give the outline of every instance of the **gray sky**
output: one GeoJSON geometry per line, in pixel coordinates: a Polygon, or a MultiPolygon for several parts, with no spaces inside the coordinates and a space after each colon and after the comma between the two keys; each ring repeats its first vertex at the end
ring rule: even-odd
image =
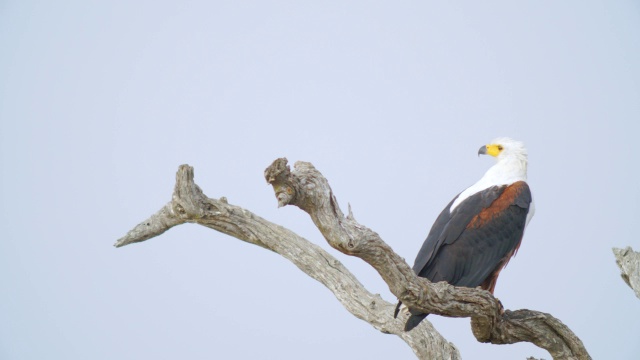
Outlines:
{"type": "MultiPolygon", "coordinates": [[[[537,209],[519,252],[502,273],[495,294],[508,309],[527,308],[552,313],[581,337],[594,359],[637,359],[640,352],[640,302],[621,280],[610,248],[631,245],[640,250],[636,224],[640,210],[639,136],[640,103],[640,5],[634,1],[426,2],[183,1],[178,4],[154,1],[20,1],[0,0],[0,152],[1,156],[0,287],[0,359],[357,359],[412,359],[412,351],[398,338],[380,333],[346,312],[329,292],[279,256],[196,225],[183,225],[147,242],[115,250],[114,241],[169,201],[179,164],[195,165],[196,180],[209,197],[223,197],[328,248],[308,217],[297,208],[279,208],[261,173],[276,157],[310,161],[327,176],[343,208],[350,202],[357,220],[378,232],[410,264],[436,216],[455,194],[476,181],[493,162],[476,156],[477,148],[500,135],[525,141],[530,154],[529,178],[537,209]]],[[[550,357],[531,344],[500,346],[476,343],[467,320],[428,317],[467,359],[523,359],[527,356],[550,357]]],[[[370,290],[395,301],[378,275],[362,261],[332,251],[370,290]]]]}

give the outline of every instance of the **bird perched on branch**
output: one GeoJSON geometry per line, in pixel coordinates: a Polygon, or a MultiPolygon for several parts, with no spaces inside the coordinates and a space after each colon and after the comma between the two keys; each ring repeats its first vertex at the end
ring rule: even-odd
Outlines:
{"type": "MultiPolygon", "coordinates": [[[[478,286],[493,293],[500,272],[515,254],[520,246],[524,230],[534,213],[534,206],[530,190],[527,184],[527,152],[523,143],[509,138],[499,138],[479,149],[478,155],[490,155],[496,159],[497,163],[489,169],[479,181],[459,194],[448,204],[437,218],[416,258],[413,269],[418,276],[426,278],[433,282],[445,281],[451,285],[474,288],[478,286]]],[[[405,331],[409,331],[419,324],[428,314],[409,309],[410,316],[405,325],[405,331]]],[[[398,302],[394,316],[397,316],[402,302],[398,302]]]]}

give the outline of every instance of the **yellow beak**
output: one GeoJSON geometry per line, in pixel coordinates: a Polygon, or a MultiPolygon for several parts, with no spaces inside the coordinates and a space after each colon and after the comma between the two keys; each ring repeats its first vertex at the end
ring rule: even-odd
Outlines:
{"type": "Polygon", "coordinates": [[[484,155],[485,154],[490,155],[494,157],[498,156],[501,151],[499,145],[491,144],[490,145],[486,145],[481,147],[478,152],[478,155],[482,154],[484,155]]]}

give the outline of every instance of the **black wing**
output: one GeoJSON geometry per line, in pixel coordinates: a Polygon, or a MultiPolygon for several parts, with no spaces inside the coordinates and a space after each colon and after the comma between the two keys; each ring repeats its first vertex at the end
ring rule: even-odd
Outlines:
{"type": "Polygon", "coordinates": [[[487,207],[500,196],[507,185],[499,187],[495,186],[475,194],[466,199],[454,209],[453,213],[450,212],[451,205],[458,198],[459,194],[444,208],[434,223],[426,239],[416,257],[413,269],[420,276],[421,272],[431,264],[435,258],[441,246],[446,243],[450,244],[456,241],[461,235],[474,216],[482,209],[487,207]]]}
{"type": "MultiPolygon", "coordinates": [[[[450,213],[450,208],[457,196],[445,208],[438,217],[417,256],[413,269],[419,276],[428,278],[432,282],[445,281],[455,286],[475,287],[480,286],[493,292],[498,273],[518,248],[525,228],[527,215],[532,198],[528,185],[521,181],[510,185],[495,186],[477,193],[466,199],[450,213]]],[[[410,309],[412,314],[405,325],[405,331],[409,331],[420,323],[427,315],[410,309]]],[[[393,316],[398,313],[399,303],[393,316]]]]}
{"type": "Polygon", "coordinates": [[[475,194],[461,203],[449,214],[450,203],[438,217],[416,259],[414,270],[419,276],[428,278],[433,282],[444,281],[457,286],[475,287],[481,285],[504,259],[507,255],[511,256],[521,241],[531,200],[531,194],[528,186],[524,181],[512,184],[492,187],[475,194]]]}

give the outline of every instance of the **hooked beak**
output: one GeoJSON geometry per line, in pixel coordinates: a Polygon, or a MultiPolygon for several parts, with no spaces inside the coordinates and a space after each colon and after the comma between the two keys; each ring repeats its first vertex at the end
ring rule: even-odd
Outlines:
{"type": "Polygon", "coordinates": [[[478,151],[478,156],[487,154],[487,149],[486,145],[481,147],[480,148],[478,151]]]}

